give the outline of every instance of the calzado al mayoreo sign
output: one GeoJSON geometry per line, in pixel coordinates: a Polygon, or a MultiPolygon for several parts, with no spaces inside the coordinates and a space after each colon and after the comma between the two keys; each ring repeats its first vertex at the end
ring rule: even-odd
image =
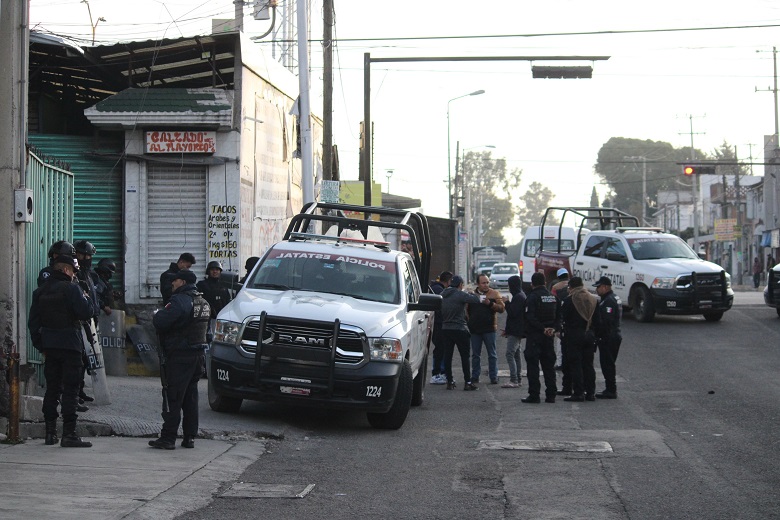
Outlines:
{"type": "Polygon", "coordinates": [[[146,153],[216,153],[216,132],[212,131],[146,131],[146,153]]]}

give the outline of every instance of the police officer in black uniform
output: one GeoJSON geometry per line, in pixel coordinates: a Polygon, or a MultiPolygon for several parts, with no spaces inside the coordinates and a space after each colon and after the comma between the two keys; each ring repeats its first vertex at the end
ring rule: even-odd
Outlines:
{"type": "Polygon", "coordinates": [[[153,323],[160,337],[164,356],[161,368],[164,374],[163,399],[163,424],[159,438],[148,442],[152,448],[171,450],[175,448],[175,442],[180,423],[182,424],[183,434],[182,447],[193,448],[198,429],[198,393],[197,384],[202,374],[206,344],[206,334],[211,310],[208,303],[196,289],[197,276],[191,270],[180,270],[174,276],[172,283],[173,291],[169,303],[155,314],[153,323]]]}
{"type": "Polygon", "coordinates": [[[252,256],[247,259],[245,263],[245,267],[246,273],[239,281],[240,285],[246,282],[246,280],[254,267],[259,262],[260,258],[255,256],[252,256]]]}
{"type": "Polygon", "coordinates": [[[170,264],[169,269],[162,273],[160,277],[160,290],[163,301],[163,305],[167,305],[170,299],[173,290],[171,285],[175,275],[181,270],[185,269],[189,270],[196,262],[194,256],[190,253],[185,252],[181,254],[177,262],[170,264]]]}
{"type": "Polygon", "coordinates": [[[61,402],[63,422],[63,434],[60,443],[61,447],[92,447],[91,443],[83,440],[76,435],[77,411],[79,384],[83,379],[82,371],[83,333],[81,321],[91,319],[95,310],[92,301],[73,280],[78,267],[76,259],[67,255],[59,255],[54,260],[50,274],[42,286],[34,291],[29,315],[28,326],[34,347],[45,355],[44,371],[46,388],[42,409],[46,426],[45,445],[52,445],[58,442],[56,422],[58,416],[57,407],[61,402]]]}
{"type": "Polygon", "coordinates": [[[597,306],[598,320],[596,328],[596,334],[601,368],[605,381],[606,389],[595,396],[601,399],[617,399],[616,378],[616,361],[622,340],[620,325],[622,314],[622,305],[619,299],[612,291],[612,281],[607,277],[602,276],[594,285],[601,300],[597,306]]]}
{"type": "MultiPolygon", "coordinates": [[[[97,291],[92,276],[90,275],[93,257],[96,253],[96,249],[94,245],[86,240],[79,240],[74,243],[77,259],[79,264],[79,268],[76,274],[78,284],[88,295],[93,302],[94,312],[92,325],[87,320],[83,323],[85,334],[92,335],[93,326],[96,332],[100,310],[100,302],[97,291]]],[[[91,373],[89,363],[89,359],[85,350],[84,355],[84,365],[82,377],[82,381],[80,385],[79,398],[80,411],[86,411],[89,409],[84,406],[80,406],[86,401],[95,401],[92,397],[87,395],[84,391],[84,383],[83,378],[87,372],[91,373]]],[[[90,342],[98,341],[97,332],[90,342]]]]}
{"type": "Polygon", "coordinates": [[[114,290],[110,280],[112,276],[116,271],[116,264],[110,258],[103,258],[98,263],[95,269],[90,273],[98,295],[100,309],[104,311],[106,315],[110,315],[112,310],[115,306],[114,290]]]}
{"type": "Polygon", "coordinates": [[[208,263],[206,271],[206,278],[197,283],[197,290],[202,293],[203,297],[208,302],[211,309],[211,319],[216,319],[218,314],[229,302],[231,298],[228,288],[223,285],[221,281],[222,265],[217,261],[212,261],[208,263]]]}
{"type": "Polygon", "coordinates": [[[574,402],[595,401],[595,373],[593,362],[595,351],[595,336],[591,328],[594,324],[595,313],[597,302],[597,298],[586,290],[581,277],[572,277],[568,283],[568,295],[561,305],[561,319],[566,342],[565,354],[566,358],[566,365],[571,381],[572,392],[564,401],[574,402]]]}
{"type": "Polygon", "coordinates": [[[74,245],[67,241],[61,240],[53,243],[50,247],[48,251],[49,264],[40,270],[37,281],[37,286],[41,287],[45,281],[50,275],[52,272],[53,263],[57,256],[62,255],[66,255],[75,258],[76,256],[74,245]]]}
{"type": "Polygon", "coordinates": [[[545,382],[545,402],[554,403],[557,392],[555,368],[556,357],[554,347],[554,333],[560,330],[559,308],[557,298],[546,289],[544,274],[537,272],[532,275],[531,280],[532,289],[526,300],[526,309],[525,320],[527,340],[524,353],[527,369],[527,377],[529,388],[529,396],[520,400],[525,403],[539,403],[541,387],[539,376],[539,366],[541,366],[545,382]]]}

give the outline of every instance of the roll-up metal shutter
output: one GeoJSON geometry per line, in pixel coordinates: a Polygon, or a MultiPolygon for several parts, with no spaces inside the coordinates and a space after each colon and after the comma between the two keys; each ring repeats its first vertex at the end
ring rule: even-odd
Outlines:
{"type": "Polygon", "coordinates": [[[149,162],[147,170],[148,197],[147,202],[147,285],[158,287],[160,275],[169,268],[171,262],[176,262],[182,253],[189,252],[195,256],[196,265],[193,269],[201,279],[201,271],[205,272],[207,246],[206,242],[207,186],[206,182],[207,166],[173,166],[149,162]]]}
{"type": "Polygon", "coordinates": [[[96,247],[97,253],[93,262],[94,267],[101,258],[112,258],[117,266],[117,271],[112,278],[113,288],[123,294],[124,252],[123,229],[123,163],[114,158],[98,157],[95,153],[117,154],[123,152],[123,134],[119,133],[114,137],[94,137],[40,134],[29,134],[28,141],[46,155],[67,163],[73,175],[73,240],[88,240],[96,247]]]}

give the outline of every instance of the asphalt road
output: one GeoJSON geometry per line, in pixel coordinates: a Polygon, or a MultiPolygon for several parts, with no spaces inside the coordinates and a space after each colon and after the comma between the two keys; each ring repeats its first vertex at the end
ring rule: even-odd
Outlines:
{"type": "MultiPolygon", "coordinates": [[[[267,452],[243,474],[236,485],[247,494],[277,489],[303,498],[247,498],[222,496],[185,518],[388,518],[653,519],[657,518],[756,519],[780,518],[780,425],[780,381],[780,320],[773,309],[762,306],[759,293],[747,293],[720,323],[709,323],[698,317],[660,317],[652,324],[636,323],[632,317],[624,318],[624,339],[618,362],[619,400],[587,403],[523,404],[518,400],[526,394],[526,381],[519,390],[483,384],[477,392],[448,391],[442,386],[428,386],[424,406],[413,409],[401,431],[372,431],[363,415],[252,404],[251,411],[286,423],[284,439],[270,442],[267,452]]],[[[499,369],[505,369],[504,342],[499,340],[499,369]]]]}

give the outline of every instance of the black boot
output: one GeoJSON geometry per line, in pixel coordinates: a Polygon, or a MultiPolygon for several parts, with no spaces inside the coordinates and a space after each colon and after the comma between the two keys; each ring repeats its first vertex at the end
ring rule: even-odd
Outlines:
{"type": "Polygon", "coordinates": [[[63,428],[63,436],[60,442],[60,447],[78,447],[85,448],[92,447],[92,443],[88,441],[84,441],[75,433],[76,423],[64,423],[63,428]]]}
{"type": "Polygon", "coordinates": [[[45,445],[54,445],[58,443],[59,439],[57,433],[57,424],[56,420],[45,420],[45,445]]]}

